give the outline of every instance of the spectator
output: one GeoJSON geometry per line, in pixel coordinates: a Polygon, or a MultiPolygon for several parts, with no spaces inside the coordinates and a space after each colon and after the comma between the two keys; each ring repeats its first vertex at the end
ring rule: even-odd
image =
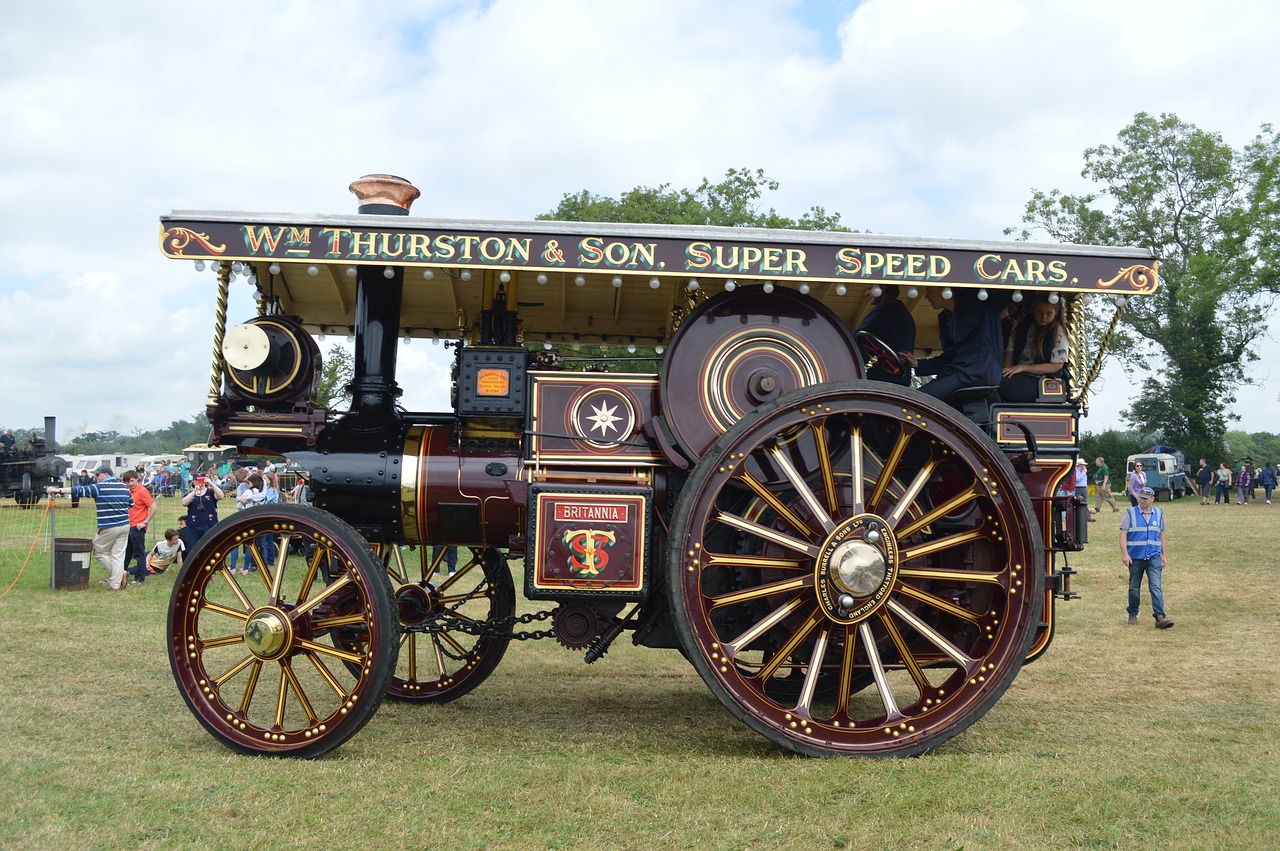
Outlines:
{"type": "Polygon", "coordinates": [[[193,490],[183,496],[182,504],[188,508],[188,518],[191,530],[191,544],[193,545],[218,522],[217,501],[226,495],[216,483],[203,476],[197,476],[193,490]]]}
{"type": "MultiPolygon", "coordinates": [[[[1080,505],[1088,506],[1088,474],[1087,463],[1083,458],[1079,458],[1076,463],[1074,481],[1074,492],[1080,501],[1080,505]]],[[[1095,520],[1091,514],[1088,519],[1091,521],[1095,520]]]]}
{"type": "Polygon", "coordinates": [[[1238,496],[1237,504],[1248,504],[1252,479],[1251,470],[1249,464],[1242,464],[1236,478],[1236,484],[1238,496]]]}
{"type": "Polygon", "coordinates": [[[1224,460],[1215,474],[1216,482],[1215,504],[1229,504],[1229,491],[1232,480],[1232,473],[1224,460]]]}
{"type": "Polygon", "coordinates": [[[299,470],[297,483],[293,490],[291,495],[294,502],[303,505],[310,505],[314,504],[314,493],[312,485],[311,475],[308,470],[299,470]]]}
{"type": "Polygon", "coordinates": [[[164,539],[156,543],[147,556],[147,571],[152,574],[165,572],[169,566],[176,563],[178,568],[182,567],[185,544],[182,540],[179,531],[174,529],[167,529],[164,533],[164,539]]]}
{"type": "Polygon", "coordinates": [[[1263,468],[1258,472],[1257,483],[1263,487],[1267,506],[1271,505],[1273,491],[1277,484],[1277,474],[1271,462],[1267,462],[1263,468]]]}
{"type": "Polygon", "coordinates": [[[178,534],[184,545],[184,551],[189,552],[193,550],[197,539],[197,537],[189,523],[189,516],[184,514],[177,518],[178,534]]]}
{"type": "Polygon", "coordinates": [[[1100,513],[1104,501],[1110,505],[1113,513],[1119,511],[1116,501],[1112,492],[1108,466],[1103,457],[1099,456],[1095,460],[1096,503],[1093,510],[1094,514],[1100,513]]]}
{"type": "MultiPolygon", "coordinates": [[[[236,471],[235,477],[238,482],[236,501],[237,510],[245,510],[265,503],[266,497],[262,477],[256,472],[248,475],[243,468],[236,471]]],[[[257,565],[252,556],[248,541],[243,545],[244,565],[237,570],[237,561],[241,548],[232,548],[229,559],[229,572],[245,575],[257,571],[257,565]]]]}
{"type": "Polygon", "coordinates": [[[128,538],[124,560],[124,567],[132,578],[132,583],[140,584],[144,582],[148,573],[146,567],[146,555],[147,551],[146,538],[147,529],[158,508],[152,495],[142,484],[136,471],[128,470],[123,473],[121,478],[129,491],[132,501],[129,511],[129,527],[128,538]],[[130,564],[136,560],[136,566],[130,564]]]}
{"type": "Polygon", "coordinates": [[[1139,491],[1147,486],[1147,482],[1146,475],[1143,469],[1143,462],[1136,460],[1133,464],[1133,470],[1130,472],[1126,488],[1126,493],[1130,501],[1132,506],[1136,507],[1138,503],[1137,495],[1139,491]]]}
{"type": "Polygon", "coordinates": [[[1167,563],[1164,516],[1161,509],[1154,507],[1154,490],[1145,486],[1137,490],[1138,505],[1127,510],[1121,520],[1120,537],[1123,564],[1129,569],[1128,611],[1128,623],[1136,626],[1140,604],[1142,578],[1146,576],[1156,628],[1163,629],[1172,627],[1175,623],[1165,615],[1162,588],[1162,569],[1167,563]]]}
{"type": "Polygon", "coordinates": [[[127,486],[113,475],[111,468],[104,466],[94,470],[94,481],[85,487],[58,488],[52,487],[46,489],[49,494],[68,495],[74,498],[87,497],[95,500],[98,532],[93,541],[93,555],[108,571],[108,579],[104,582],[113,590],[124,590],[129,583],[124,568],[124,557],[128,541],[129,525],[129,512],[133,501],[127,486]]]}
{"type": "Polygon", "coordinates": [[[1212,489],[1213,471],[1207,464],[1206,459],[1202,458],[1199,461],[1199,466],[1196,477],[1198,490],[1201,495],[1201,505],[1208,505],[1209,501],[1210,493],[1212,489]]]}

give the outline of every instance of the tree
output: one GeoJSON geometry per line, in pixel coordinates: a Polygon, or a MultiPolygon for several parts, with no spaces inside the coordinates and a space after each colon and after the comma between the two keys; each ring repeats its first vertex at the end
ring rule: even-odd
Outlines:
{"type": "Polygon", "coordinates": [[[829,213],[816,206],[796,220],[778,214],[773,208],[761,212],[759,203],[765,191],[776,191],[780,184],[766,176],[763,170],[729,168],[720,184],[713,184],[705,177],[697,189],[672,189],[668,182],[654,188],[638,186],[613,199],[583,190],[575,194],[565,194],[555,209],[535,218],[542,220],[678,224],[833,231],[849,231],[840,225],[840,213],[829,213]]]}
{"type": "MultiPolygon", "coordinates": [[[[1129,300],[1110,350],[1132,367],[1156,370],[1123,417],[1141,432],[1161,432],[1165,441],[1182,447],[1189,456],[1221,457],[1229,407],[1240,384],[1250,382],[1244,364],[1257,359],[1255,344],[1262,334],[1277,291],[1280,254],[1280,145],[1269,124],[1240,152],[1225,144],[1219,134],[1203,131],[1168,113],[1157,118],[1141,112],[1119,133],[1117,144],[1086,149],[1082,175],[1102,186],[1097,193],[1078,195],[1034,190],[1024,210],[1022,239],[1041,229],[1058,241],[1147,247],[1160,259],[1160,286],[1154,295],[1129,300]]],[[[1093,299],[1091,322],[1111,322],[1109,299],[1093,299]]]]}
{"type": "Polygon", "coordinates": [[[329,410],[343,409],[350,405],[351,395],[350,385],[354,377],[354,360],[352,352],[341,345],[332,345],[324,355],[317,398],[320,406],[329,410]]]}

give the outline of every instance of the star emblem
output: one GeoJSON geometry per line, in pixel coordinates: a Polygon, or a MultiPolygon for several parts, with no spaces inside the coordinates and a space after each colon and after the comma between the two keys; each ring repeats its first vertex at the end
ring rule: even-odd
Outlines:
{"type": "Polygon", "coordinates": [[[593,423],[589,431],[599,431],[602,437],[607,436],[608,432],[617,428],[616,423],[624,418],[615,414],[618,405],[610,406],[608,400],[602,399],[598,407],[591,407],[592,415],[585,417],[586,421],[593,423]]]}

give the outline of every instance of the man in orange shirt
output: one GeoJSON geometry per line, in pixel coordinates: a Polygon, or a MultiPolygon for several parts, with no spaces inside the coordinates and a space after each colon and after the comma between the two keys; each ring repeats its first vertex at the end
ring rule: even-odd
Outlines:
{"type": "Polygon", "coordinates": [[[153,497],[146,487],[142,487],[136,470],[127,470],[120,477],[128,488],[133,500],[129,513],[129,524],[128,541],[124,562],[125,568],[132,578],[130,584],[142,584],[147,576],[146,556],[148,551],[146,536],[148,526],[158,509],[153,497]],[[136,558],[137,564],[132,568],[129,563],[136,558]]]}

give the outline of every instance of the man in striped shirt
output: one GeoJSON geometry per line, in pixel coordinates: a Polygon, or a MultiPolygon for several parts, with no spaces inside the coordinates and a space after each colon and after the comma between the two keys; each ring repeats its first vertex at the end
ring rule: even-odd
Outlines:
{"type": "Polygon", "coordinates": [[[134,501],[127,486],[113,475],[111,468],[104,466],[94,470],[94,484],[64,488],[51,487],[46,490],[51,494],[70,496],[74,498],[88,497],[95,500],[98,530],[93,542],[94,557],[107,568],[109,573],[107,584],[113,590],[127,589],[128,579],[124,569],[124,558],[128,540],[129,526],[129,511],[134,501]]]}

